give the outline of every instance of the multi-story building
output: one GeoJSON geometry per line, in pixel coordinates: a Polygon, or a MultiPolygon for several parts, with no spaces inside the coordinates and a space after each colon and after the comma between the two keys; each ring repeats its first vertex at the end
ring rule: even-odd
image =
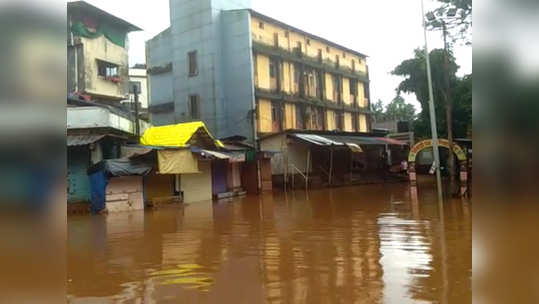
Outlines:
{"type": "Polygon", "coordinates": [[[139,109],[143,111],[147,110],[148,106],[147,78],[146,65],[142,64],[138,64],[129,68],[129,85],[130,89],[129,98],[130,102],[134,102],[134,94],[133,87],[136,87],[138,92],[139,105],[140,105],[139,109]]]}
{"type": "MultiPolygon", "coordinates": [[[[67,195],[69,203],[87,203],[90,199],[90,188],[87,172],[88,167],[105,159],[112,159],[121,157],[122,144],[131,139],[136,139],[137,121],[132,113],[120,104],[129,99],[128,50],[128,33],[141,29],[127,22],[83,1],[67,2],[67,25],[68,29],[67,46],[67,138],[68,184],[67,195]]],[[[148,125],[141,121],[138,130],[143,131],[148,125]]]]}
{"type": "Polygon", "coordinates": [[[365,55],[251,10],[249,0],[172,0],[170,10],[171,27],[147,42],[147,58],[151,99],[150,118],[153,124],[160,125],[202,119],[218,137],[241,135],[253,140],[262,135],[293,129],[356,132],[370,132],[369,89],[368,69],[365,55]]]}
{"type": "Polygon", "coordinates": [[[128,42],[128,33],[134,31],[140,31],[141,29],[84,1],[76,1],[67,3],[68,41],[68,93],[78,93],[87,95],[90,99],[115,105],[128,98],[129,89],[128,42]]]}

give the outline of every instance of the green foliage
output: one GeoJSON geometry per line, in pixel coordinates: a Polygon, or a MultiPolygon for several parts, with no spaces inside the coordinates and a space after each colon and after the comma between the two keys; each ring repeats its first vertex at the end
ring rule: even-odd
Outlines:
{"type": "Polygon", "coordinates": [[[438,0],[441,4],[438,8],[433,11],[428,13],[436,17],[436,19],[427,22],[428,27],[432,30],[441,30],[443,26],[441,20],[445,21],[450,36],[453,41],[459,40],[464,42],[467,44],[471,44],[472,14],[472,0],[438,0]]]}
{"type": "Polygon", "coordinates": [[[384,115],[385,120],[411,121],[415,120],[415,111],[416,113],[415,107],[411,104],[407,104],[402,96],[398,95],[392,101],[392,102],[387,105],[384,115]]]}
{"type": "Polygon", "coordinates": [[[384,107],[382,102],[380,99],[375,103],[371,104],[371,106],[373,114],[375,121],[380,121],[384,120],[384,107]]]}
{"type": "Polygon", "coordinates": [[[472,125],[472,74],[462,77],[464,78],[457,79],[456,86],[453,93],[453,130],[456,137],[467,137],[468,130],[472,125]]]}
{"type": "Polygon", "coordinates": [[[383,103],[380,99],[376,103],[372,104],[372,111],[376,122],[389,121],[409,121],[411,122],[415,119],[416,115],[415,116],[416,111],[415,107],[411,104],[406,103],[402,96],[398,95],[389,104],[384,107],[383,103]]]}
{"type": "MultiPolygon", "coordinates": [[[[405,78],[399,85],[397,89],[397,93],[405,92],[415,94],[422,107],[422,111],[414,122],[414,131],[418,138],[426,138],[431,136],[430,127],[428,83],[427,79],[426,66],[424,51],[420,49],[416,49],[414,58],[405,60],[391,72],[394,75],[401,76],[405,78]]],[[[472,101],[472,79],[471,75],[461,78],[456,77],[455,75],[459,67],[455,62],[455,58],[450,54],[448,67],[450,76],[451,95],[453,102],[453,129],[455,138],[462,137],[466,137],[467,126],[471,125],[472,101]]],[[[430,52],[431,69],[433,84],[434,102],[436,115],[438,134],[441,137],[447,137],[446,112],[445,104],[446,98],[446,93],[444,77],[444,50],[440,49],[436,49],[430,52]]]]}

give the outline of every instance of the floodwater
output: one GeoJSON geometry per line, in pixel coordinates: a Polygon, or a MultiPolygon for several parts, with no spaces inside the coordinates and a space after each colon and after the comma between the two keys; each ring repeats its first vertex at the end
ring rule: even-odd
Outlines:
{"type": "Polygon", "coordinates": [[[385,185],[375,185],[269,194],[242,198],[220,203],[202,202],[180,207],[168,207],[153,211],[113,214],[106,216],[68,217],[68,299],[70,303],[446,303],[471,303],[472,235],[471,203],[465,200],[446,201],[441,209],[432,190],[419,188],[419,200],[411,199],[408,183],[385,185]]]}

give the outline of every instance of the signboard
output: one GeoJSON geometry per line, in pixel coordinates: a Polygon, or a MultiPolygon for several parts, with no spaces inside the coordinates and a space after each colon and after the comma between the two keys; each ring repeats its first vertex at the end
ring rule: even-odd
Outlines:
{"type": "MultiPolygon", "coordinates": [[[[409,153],[408,160],[410,162],[415,162],[417,155],[421,150],[432,147],[432,140],[428,139],[430,140],[425,140],[418,143],[413,147],[412,148],[409,153]]],[[[465,153],[460,146],[455,143],[453,143],[453,151],[456,155],[458,160],[461,161],[465,161],[466,159],[466,155],[465,153]]],[[[444,139],[439,139],[439,145],[440,147],[444,147],[449,149],[449,144],[448,140],[444,139]]]]}

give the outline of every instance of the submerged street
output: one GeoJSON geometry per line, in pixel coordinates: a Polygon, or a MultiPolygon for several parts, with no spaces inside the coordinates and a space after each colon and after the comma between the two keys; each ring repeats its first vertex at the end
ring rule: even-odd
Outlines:
{"type": "Polygon", "coordinates": [[[217,203],[207,202],[163,207],[157,210],[128,212],[96,216],[68,216],[68,298],[70,303],[403,303],[471,303],[472,214],[470,201],[457,199],[445,202],[441,211],[432,187],[419,187],[419,201],[411,201],[408,183],[304,191],[268,193],[260,196],[250,196],[217,203]]]}

